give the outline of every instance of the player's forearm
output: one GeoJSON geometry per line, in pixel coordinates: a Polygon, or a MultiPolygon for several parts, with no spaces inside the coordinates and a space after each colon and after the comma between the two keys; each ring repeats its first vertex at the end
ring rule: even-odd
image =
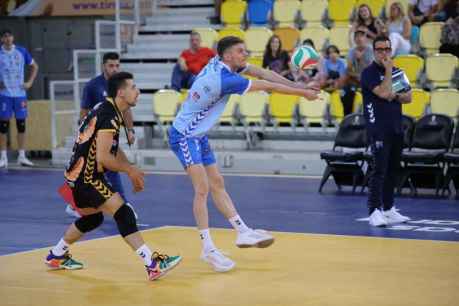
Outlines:
{"type": "MultiPolygon", "coordinates": [[[[99,164],[101,164],[104,169],[107,169],[114,172],[123,172],[127,173],[130,171],[131,165],[124,154],[117,154],[115,157],[114,155],[107,152],[108,153],[100,154],[102,155],[97,155],[97,160],[99,164]]],[[[121,151],[122,152],[123,151],[119,150],[118,153],[121,151]]]]}
{"type": "Polygon", "coordinates": [[[81,120],[85,117],[86,117],[89,111],[88,109],[82,108],[80,110],[80,120],[81,120]]]}
{"type": "Polygon", "coordinates": [[[292,87],[298,87],[297,83],[291,81],[282,76],[275,72],[270,70],[263,70],[261,78],[267,81],[268,81],[284,85],[292,87]]]}
{"type": "Polygon", "coordinates": [[[38,73],[39,68],[37,64],[35,63],[30,66],[31,68],[30,74],[28,79],[27,82],[32,84],[36,78],[36,77],[38,73]]]}
{"type": "Polygon", "coordinates": [[[412,94],[410,90],[409,92],[398,94],[398,100],[400,103],[405,104],[411,103],[412,99],[412,94]]]}

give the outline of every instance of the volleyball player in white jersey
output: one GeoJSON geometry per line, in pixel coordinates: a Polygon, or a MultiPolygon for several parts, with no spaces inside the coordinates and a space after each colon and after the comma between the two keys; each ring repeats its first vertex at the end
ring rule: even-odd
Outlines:
{"type": "Polygon", "coordinates": [[[273,72],[247,64],[248,54],[243,40],[233,36],[229,36],[219,40],[217,48],[218,56],[214,57],[202,70],[191,87],[187,98],[183,104],[169,131],[169,145],[182,164],[191,179],[194,189],[193,210],[202,243],[201,259],[208,263],[218,272],[230,271],[236,265],[233,261],[221,253],[213,243],[209,230],[207,199],[209,190],[218,209],[229,221],[237,232],[236,246],[241,247],[268,247],[274,242],[274,238],[264,230],[255,230],[247,226],[237,212],[233,203],[225,188],[223,178],[218,169],[214,155],[209,145],[206,134],[218,120],[231,94],[237,94],[241,95],[249,91],[273,91],[281,93],[302,96],[310,100],[316,99],[320,88],[315,84],[311,84],[308,89],[302,84],[292,82],[273,72]],[[263,80],[247,80],[239,74],[242,73],[256,77],[263,80]]]}

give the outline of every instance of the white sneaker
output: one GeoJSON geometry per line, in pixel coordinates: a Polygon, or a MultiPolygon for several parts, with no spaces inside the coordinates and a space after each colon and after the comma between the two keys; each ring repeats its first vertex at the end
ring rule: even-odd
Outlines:
{"type": "Polygon", "coordinates": [[[127,202],[124,204],[131,208],[134,214],[136,220],[138,220],[138,216],[134,209],[134,207],[128,202],[127,202]]]}
{"type": "Polygon", "coordinates": [[[210,264],[216,272],[225,272],[229,271],[235,267],[235,262],[221,253],[218,249],[214,249],[214,250],[206,252],[203,251],[200,258],[204,261],[210,264]]]}
{"type": "Polygon", "coordinates": [[[247,248],[252,247],[265,248],[271,245],[274,241],[274,237],[270,235],[267,231],[261,230],[256,230],[250,229],[250,230],[238,235],[236,242],[236,246],[240,248],[247,248]]]}
{"type": "Polygon", "coordinates": [[[369,224],[373,226],[380,227],[388,225],[388,223],[384,216],[379,209],[375,209],[369,218],[369,224]]]}
{"type": "Polygon", "coordinates": [[[7,168],[8,166],[8,159],[6,158],[0,158],[0,168],[7,168]]]}
{"type": "Polygon", "coordinates": [[[408,217],[401,215],[395,208],[395,207],[390,208],[392,209],[383,212],[383,214],[388,224],[404,223],[412,219],[408,217]]]}
{"type": "Polygon", "coordinates": [[[76,218],[80,218],[81,216],[78,212],[71,207],[71,205],[67,205],[65,211],[68,215],[76,218]]]}
{"type": "Polygon", "coordinates": [[[18,157],[18,162],[17,160],[18,165],[23,166],[29,167],[33,167],[34,165],[27,157],[23,156],[24,157],[18,157]]]}

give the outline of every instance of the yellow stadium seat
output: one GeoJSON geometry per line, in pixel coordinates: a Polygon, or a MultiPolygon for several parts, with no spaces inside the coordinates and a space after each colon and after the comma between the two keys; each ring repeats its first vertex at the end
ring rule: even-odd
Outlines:
{"type": "Polygon", "coordinates": [[[319,98],[313,101],[309,101],[303,97],[300,98],[299,105],[299,112],[302,119],[303,124],[306,129],[311,124],[319,123],[322,127],[326,127],[325,118],[326,112],[328,104],[329,104],[330,94],[324,91],[320,91],[319,98]]]}
{"type": "Polygon", "coordinates": [[[247,4],[245,1],[224,1],[221,6],[221,18],[223,23],[227,26],[240,27],[244,15],[246,10],[247,4]]]}
{"type": "Polygon", "coordinates": [[[398,2],[402,5],[405,15],[409,14],[408,13],[408,8],[409,0],[386,0],[385,10],[385,14],[386,16],[390,16],[390,7],[394,2],[398,2]]]}
{"type": "Polygon", "coordinates": [[[288,26],[294,26],[296,17],[298,13],[300,5],[300,2],[296,0],[285,0],[281,1],[275,1],[273,9],[273,17],[275,22],[277,22],[279,27],[288,26]]]}
{"type": "Polygon", "coordinates": [[[427,22],[421,26],[420,31],[420,46],[426,50],[427,54],[432,54],[437,53],[440,46],[441,30],[444,24],[443,22],[427,22]]]}
{"type": "Polygon", "coordinates": [[[344,111],[343,106],[341,101],[340,92],[337,90],[331,93],[330,98],[330,114],[335,125],[336,125],[341,122],[344,116],[344,111]]]}
{"type": "Polygon", "coordinates": [[[329,30],[324,27],[320,25],[315,25],[313,26],[304,28],[300,33],[300,40],[302,41],[308,38],[313,40],[314,43],[317,50],[321,50],[323,47],[325,43],[329,38],[330,34],[329,30]]]}
{"type": "Polygon", "coordinates": [[[214,48],[214,46],[217,40],[218,35],[216,31],[214,29],[210,28],[196,28],[192,31],[199,33],[201,37],[201,44],[203,47],[214,48]]]}
{"type": "Polygon", "coordinates": [[[294,125],[292,121],[293,121],[293,117],[295,108],[299,101],[299,96],[281,94],[279,93],[272,93],[269,100],[270,112],[271,115],[274,119],[277,126],[280,123],[289,123],[290,125],[294,125]]]}
{"type": "Polygon", "coordinates": [[[268,102],[268,93],[259,91],[257,92],[249,92],[241,96],[239,106],[240,113],[243,118],[243,122],[246,127],[251,124],[255,124],[259,125],[264,126],[264,120],[263,116],[265,108],[268,102]]]}
{"type": "Polygon", "coordinates": [[[247,48],[253,56],[262,55],[264,51],[269,38],[273,35],[272,31],[264,27],[253,27],[246,30],[245,35],[245,40],[247,48]]]}
{"type": "Polygon", "coordinates": [[[394,58],[394,66],[399,68],[403,70],[407,76],[413,87],[415,85],[421,72],[423,71],[424,65],[424,59],[416,55],[411,54],[409,55],[400,55],[394,58]]]}
{"type": "Polygon", "coordinates": [[[243,30],[238,28],[234,28],[228,27],[230,28],[223,28],[219,30],[217,39],[219,40],[224,37],[229,36],[235,36],[240,38],[244,40],[245,39],[245,35],[243,30]]]}
{"type": "Polygon", "coordinates": [[[458,59],[453,55],[444,53],[446,54],[438,54],[432,55],[427,57],[426,62],[426,75],[428,80],[432,83],[433,87],[448,87],[451,85],[451,81],[454,76],[455,70],[458,64],[458,59]]]}
{"type": "Polygon", "coordinates": [[[421,89],[412,89],[412,101],[413,102],[409,103],[402,104],[402,113],[411,117],[418,119],[422,116],[424,115],[427,106],[430,102],[430,96],[429,92],[427,92],[421,89]]]}
{"type": "Polygon", "coordinates": [[[241,97],[240,95],[232,94],[229,99],[221,116],[219,120],[220,124],[223,123],[228,123],[234,126],[234,113],[236,105],[239,103],[241,97]]]}
{"type": "Polygon", "coordinates": [[[363,112],[363,97],[361,92],[360,91],[356,91],[354,99],[353,108],[352,110],[354,113],[359,112],[363,112]]]}
{"type": "Polygon", "coordinates": [[[444,114],[453,118],[457,123],[459,116],[459,90],[450,88],[452,89],[440,89],[436,90],[431,93],[431,109],[432,113],[444,114]]]}
{"type": "Polygon", "coordinates": [[[283,27],[275,29],[274,34],[279,36],[280,39],[282,43],[282,47],[284,50],[291,51],[297,46],[300,37],[300,33],[296,28],[288,27],[283,27]]]}
{"type": "Polygon", "coordinates": [[[328,3],[328,12],[329,18],[335,22],[335,25],[342,24],[349,24],[349,21],[354,9],[355,4],[356,0],[329,0],[328,3]]]}
{"type": "Polygon", "coordinates": [[[321,25],[322,20],[324,13],[328,6],[327,0],[303,0],[301,4],[300,9],[301,15],[303,20],[307,21],[307,27],[321,25]]]}
{"type": "Polygon", "coordinates": [[[337,25],[330,30],[330,44],[336,45],[340,51],[341,56],[342,55],[346,55],[348,52],[350,48],[349,41],[349,33],[351,26],[349,25],[337,25]]]}
{"type": "Polygon", "coordinates": [[[362,4],[365,4],[369,6],[373,16],[379,16],[381,13],[385,4],[385,0],[357,0],[356,5],[355,3],[356,7],[357,7],[362,4]]]}
{"type": "Polygon", "coordinates": [[[181,94],[180,101],[178,102],[182,103],[186,99],[188,95],[188,91],[190,90],[187,89],[181,89],[180,94],[181,94]]]}
{"type": "Polygon", "coordinates": [[[258,67],[262,67],[263,59],[263,57],[259,56],[251,56],[253,57],[249,57],[248,62],[250,64],[258,67]]]}
{"type": "Polygon", "coordinates": [[[162,131],[165,142],[167,139],[167,126],[171,124],[175,117],[177,107],[181,100],[181,94],[174,90],[160,90],[153,94],[153,112],[156,122],[160,127],[162,131]]]}

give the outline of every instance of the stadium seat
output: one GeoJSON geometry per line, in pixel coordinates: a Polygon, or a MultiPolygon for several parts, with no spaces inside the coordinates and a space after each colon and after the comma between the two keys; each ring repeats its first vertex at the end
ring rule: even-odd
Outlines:
{"type": "Polygon", "coordinates": [[[181,95],[179,103],[183,103],[187,97],[188,95],[188,91],[190,90],[186,89],[181,89],[180,94],[181,95]]]}
{"type": "Polygon", "coordinates": [[[223,28],[218,31],[218,35],[217,39],[219,40],[227,36],[235,36],[240,38],[244,40],[245,38],[245,34],[243,30],[242,29],[229,27],[230,28],[227,27],[223,28]]]}
{"type": "Polygon", "coordinates": [[[424,59],[418,56],[413,54],[407,55],[400,55],[394,58],[394,66],[398,67],[404,71],[410,82],[412,87],[415,87],[419,76],[423,70],[424,66],[424,59]]]}
{"type": "Polygon", "coordinates": [[[302,123],[306,130],[312,124],[320,124],[324,129],[326,126],[325,118],[328,104],[329,104],[330,94],[325,91],[320,91],[319,98],[313,101],[309,101],[303,97],[300,98],[299,105],[299,112],[301,119],[302,123]]]}
{"type": "Polygon", "coordinates": [[[282,123],[287,123],[291,126],[295,126],[294,117],[295,109],[299,101],[299,97],[294,95],[288,95],[277,93],[272,93],[269,98],[269,106],[270,114],[272,117],[274,125],[277,126],[282,123]]]}
{"type": "Polygon", "coordinates": [[[296,0],[283,0],[281,1],[275,1],[273,11],[273,19],[277,26],[278,27],[291,26],[295,26],[295,21],[299,11],[300,6],[300,2],[296,0]]]}
{"type": "Polygon", "coordinates": [[[251,53],[252,56],[257,56],[262,55],[264,51],[269,38],[273,35],[272,31],[266,28],[262,27],[254,27],[246,30],[245,35],[245,40],[247,48],[251,53]]]}
{"type": "Polygon", "coordinates": [[[182,97],[180,93],[174,90],[160,90],[153,94],[153,102],[152,106],[153,108],[153,112],[156,122],[160,126],[165,142],[167,139],[167,128],[172,122],[174,120],[177,109],[178,104],[180,103],[182,97]]]}
{"type": "Polygon", "coordinates": [[[412,102],[410,103],[406,103],[402,104],[402,113],[405,115],[418,119],[424,115],[425,113],[426,108],[430,101],[430,96],[429,92],[427,92],[421,89],[415,89],[412,89],[412,102]]]}
{"type": "Polygon", "coordinates": [[[232,94],[229,99],[221,116],[220,115],[219,123],[222,124],[231,124],[233,127],[235,123],[235,115],[234,117],[235,112],[235,108],[239,102],[241,97],[240,95],[232,94]]]}
{"type": "Polygon", "coordinates": [[[327,0],[303,0],[300,6],[300,10],[302,18],[307,23],[307,27],[316,26],[321,26],[322,19],[326,10],[328,6],[327,0]]]}
{"type": "Polygon", "coordinates": [[[409,181],[411,189],[411,194],[415,196],[418,187],[423,188],[435,188],[437,196],[440,189],[443,185],[444,175],[443,177],[444,170],[443,155],[449,150],[454,123],[450,117],[439,114],[428,114],[418,120],[415,124],[414,132],[411,145],[409,151],[404,151],[401,156],[402,165],[401,178],[398,188],[399,192],[409,181]]]}
{"type": "Polygon", "coordinates": [[[347,54],[350,48],[349,41],[349,32],[352,26],[348,25],[337,25],[331,29],[330,32],[330,44],[336,45],[340,51],[340,54],[343,56],[347,54]]]}
{"type": "Polygon", "coordinates": [[[214,48],[218,35],[216,31],[214,29],[210,28],[194,28],[193,31],[199,33],[201,37],[201,44],[203,47],[214,48]]]}
{"type": "Polygon", "coordinates": [[[300,37],[300,33],[296,28],[288,27],[283,27],[279,28],[276,28],[274,32],[275,35],[278,35],[282,43],[282,47],[284,50],[291,51],[297,46],[300,37]]]}
{"type": "Polygon", "coordinates": [[[300,38],[301,42],[306,39],[312,39],[314,43],[317,50],[319,51],[323,49],[325,42],[329,39],[330,35],[330,33],[328,29],[320,25],[312,25],[314,26],[309,26],[300,31],[300,38]]]}
{"type": "Polygon", "coordinates": [[[349,21],[354,9],[355,4],[356,0],[328,0],[328,15],[331,20],[334,21],[335,26],[338,25],[348,25],[349,21]]]}
{"type": "Polygon", "coordinates": [[[239,109],[243,124],[246,128],[252,125],[256,125],[264,127],[265,123],[264,116],[265,108],[268,103],[268,94],[265,92],[260,91],[256,92],[249,92],[241,96],[239,104],[239,109]]]}
{"type": "Polygon", "coordinates": [[[402,6],[404,10],[405,15],[408,15],[408,8],[409,0],[386,0],[385,11],[385,17],[390,16],[390,6],[395,2],[399,2],[402,6]]]}
{"type": "Polygon", "coordinates": [[[433,88],[442,87],[450,87],[456,68],[458,65],[458,58],[453,55],[445,53],[446,54],[437,54],[428,56],[426,60],[426,76],[429,82],[430,81],[433,88]]]}
{"type": "Polygon", "coordinates": [[[373,16],[379,16],[382,12],[383,8],[385,4],[385,0],[357,0],[356,3],[356,7],[357,7],[362,4],[365,4],[369,6],[373,16]]]}
{"type": "Polygon", "coordinates": [[[273,7],[273,0],[252,0],[248,2],[247,13],[247,20],[249,25],[267,25],[272,17],[273,7]]]}
{"type": "Polygon", "coordinates": [[[337,126],[337,124],[341,122],[341,121],[344,116],[344,111],[342,101],[341,103],[340,91],[336,90],[331,93],[330,98],[330,115],[333,123],[337,126]]]}
{"type": "Polygon", "coordinates": [[[354,100],[352,111],[355,113],[359,112],[360,113],[364,112],[363,111],[363,97],[361,92],[360,91],[356,91],[355,95],[354,100]]]}
{"type": "Polygon", "coordinates": [[[261,56],[252,56],[248,58],[248,63],[258,67],[262,67],[263,59],[263,57],[261,56]]]}
{"type": "Polygon", "coordinates": [[[366,148],[366,128],[364,116],[361,114],[350,114],[344,118],[339,127],[332,150],[326,151],[322,151],[320,154],[321,159],[325,160],[327,165],[322,177],[320,184],[319,191],[320,192],[330,176],[333,176],[335,182],[339,189],[344,185],[350,185],[353,187],[352,192],[354,193],[357,186],[363,183],[364,175],[362,167],[363,165],[363,154],[366,148]]]}
{"type": "Polygon", "coordinates": [[[427,22],[420,27],[420,46],[425,49],[428,55],[432,54],[437,53],[440,46],[441,30],[444,24],[443,22],[427,22]]]}
{"type": "Polygon", "coordinates": [[[247,5],[246,1],[237,0],[232,1],[224,1],[221,6],[221,19],[223,23],[228,27],[240,27],[244,17],[247,5]]]}
{"type": "Polygon", "coordinates": [[[438,89],[431,92],[431,109],[432,113],[444,114],[454,119],[458,124],[459,114],[459,90],[450,88],[452,89],[438,89]]]}

